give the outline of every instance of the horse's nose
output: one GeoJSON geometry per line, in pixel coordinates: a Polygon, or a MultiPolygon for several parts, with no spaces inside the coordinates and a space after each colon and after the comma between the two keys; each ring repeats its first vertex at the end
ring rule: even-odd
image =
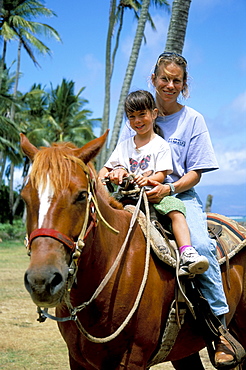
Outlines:
{"type": "Polygon", "coordinates": [[[53,271],[38,273],[36,271],[36,273],[31,270],[27,270],[25,274],[24,279],[25,286],[29,293],[31,294],[40,295],[40,296],[46,294],[53,296],[62,288],[64,284],[64,280],[62,274],[58,271],[53,271]]]}

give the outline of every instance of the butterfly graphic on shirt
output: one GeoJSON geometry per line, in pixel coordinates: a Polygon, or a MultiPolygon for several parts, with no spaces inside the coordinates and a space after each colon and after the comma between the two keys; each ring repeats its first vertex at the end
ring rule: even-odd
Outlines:
{"type": "Polygon", "coordinates": [[[129,158],[130,167],[130,171],[133,173],[137,170],[138,166],[141,170],[146,170],[144,169],[148,168],[148,163],[150,160],[151,159],[151,155],[147,155],[146,157],[142,158],[143,159],[139,162],[138,162],[132,158],[129,158]]]}

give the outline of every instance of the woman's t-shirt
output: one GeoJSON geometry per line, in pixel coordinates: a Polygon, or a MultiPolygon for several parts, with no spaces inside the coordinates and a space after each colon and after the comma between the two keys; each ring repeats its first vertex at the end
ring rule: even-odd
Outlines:
{"type": "MultiPolygon", "coordinates": [[[[164,134],[164,138],[169,144],[171,149],[173,165],[173,173],[166,177],[166,182],[175,182],[185,174],[192,170],[202,170],[202,172],[212,171],[218,169],[218,164],[215,156],[210,137],[205,121],[202,115],[190,107],[184,106],[179,112],[166,116],[157,118],[156,122],[161,128],[164,134]]],[[[120,140],[125,139],[135,133],[130,127],[128,122],[126,123],[121,135],[120,140]]]]}

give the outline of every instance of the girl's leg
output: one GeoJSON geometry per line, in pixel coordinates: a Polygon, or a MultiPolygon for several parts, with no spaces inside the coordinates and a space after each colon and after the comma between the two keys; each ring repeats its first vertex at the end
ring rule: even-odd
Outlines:
{"type": "Polygon", "coordinates": [[[205,272],[209,267],[209,263],[206,257],[200,256],[196,250],[191,246],[191,242],[189,229],[186,220],[182,212],[176,211],[172,211],[166,214],[172,220],[172,228],[175,239],[180,251],[181,256],[180,263],[179,275],[201,274],[205,272]]]}
{"type": "Polygon", "coordinates": [[[181,212],[177,211],[172,211],[167,214],[167,216],[171,219],[172,223],[172,229],[177,245],[179,248],[185,245],[191,245],[190,234],[186,220],[184,216],[181,212]]]}

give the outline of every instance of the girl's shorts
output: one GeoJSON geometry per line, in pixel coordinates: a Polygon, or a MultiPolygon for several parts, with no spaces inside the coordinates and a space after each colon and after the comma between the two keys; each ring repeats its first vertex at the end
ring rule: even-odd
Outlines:
{"type": "Polygon", "coordinates": [[[171,196],[166,196],[157,204],[153,204],[154,208],[160,213],[164,215],[166,215],[170,212],[173,211],[177,211],[181,212],[186,218],[186,209],[184,203],[179,199],[175,197],[171,196]]]}

